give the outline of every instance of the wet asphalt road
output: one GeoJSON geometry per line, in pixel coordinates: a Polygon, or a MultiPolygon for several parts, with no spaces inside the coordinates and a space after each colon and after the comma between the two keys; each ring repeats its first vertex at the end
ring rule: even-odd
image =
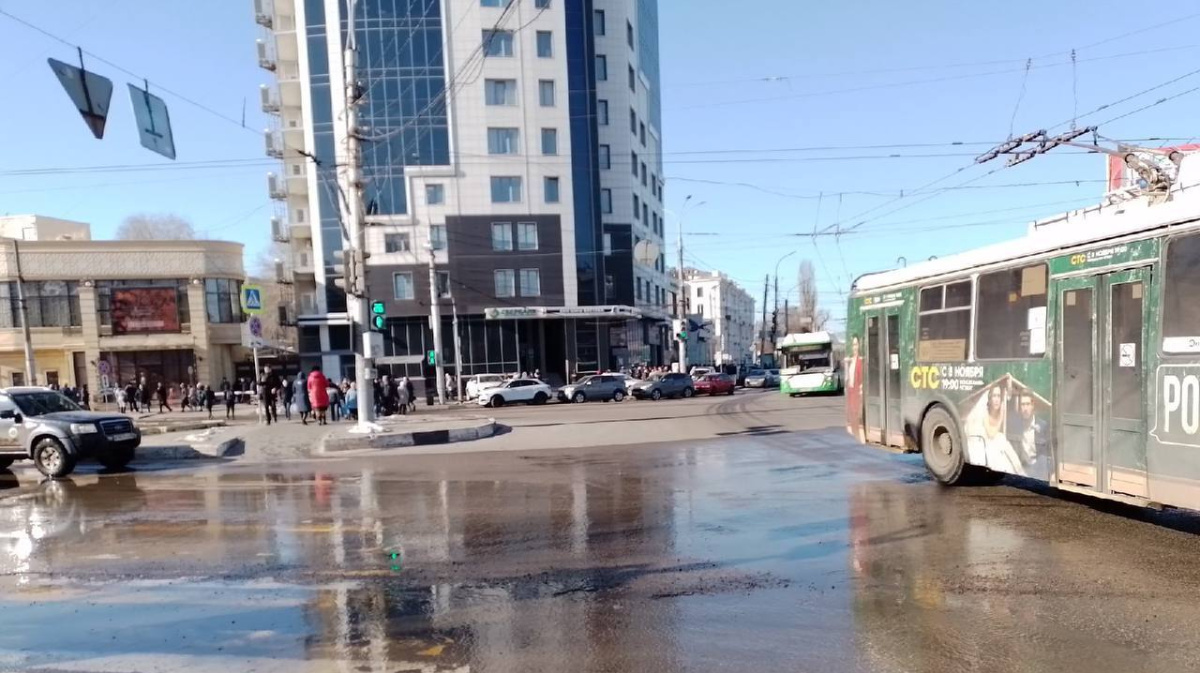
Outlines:
{"type": "MultiPolygon", "coordinates": [[[[1057,495],[1024,483],[946,491],[925,479],[920,460],[858,446],[840,431],[840,398],[790,400],[769,393],[720,403],[708,421],[724,426],[709,439],[578,449],[298,461],[280,465],[158,466],[123,475],[82,474],[70,481],[39,484],[26,470],[0,479],[0,561],[0,670],[139,672],[514,671],[1180,671],[1200,665],[1195,633],[1200,619],[1200,516],[1153,513],[1057,495]]],[[[514,418],[535,418],[547,408],[516,411],[514,418]]]]}

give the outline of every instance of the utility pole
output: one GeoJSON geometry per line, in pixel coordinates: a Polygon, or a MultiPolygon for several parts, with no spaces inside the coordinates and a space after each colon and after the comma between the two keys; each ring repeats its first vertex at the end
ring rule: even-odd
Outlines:
{"type": "Polygon", "coordinates": [[[789,333],[789,302],[787,298],[785,298],[784,303],[784,313],[783,317],[784,321],[784,333],[785,335],[789,333]]]}
{"type": "MultiPolygon", "coordinates": [[[[677,268],[678,286],[677,303],[679,307],[678,316],[685,332],[689,326],[686,314],[686,306],[684,276],[683,229],[684,223],[682,217],[678,217],[678,226],[677,245],[678,261],[677,268]]],[[[679,373],[687,373],[687,342],[679,338],[677,333],[679,373]]],[[[691,199],[690,195],[685,203],[691,199]]]]}
{"type": "Polygon", "coordinates": [[[23,336],[26,385],[33,386],[37,385],[33,346],[32,347],[31,332],[28,317],[27,304],[23,288],[23,277],[19,244],[19,239],[13,239],[16,273],[16,286],[23,336]]]}
{"type": "Polygon", "coordinates": [[[767,302],[769,297],[770,281],[770,274],[765,275],[762,315],[762,319],[759,343],[759,349],[760,365],[765,354],[765,339],[767,327],[766,324],[766,318],[767,302]]]}
{"type": "Polygon", "coordinates": [[[369,305],[367,297],[365,264],[355,263],[354,259],[366,261],[366,238],[363,218],[360,137],[357,121],[357,107],[361,95],[356,76],[356,0],[351,0],[348,12],[349,28],[346,32],[346,47],[343,55],[346,103],[344,113],[346,132],[346,158],[341,163],[341,173],[346,183],[343,189],[346,214],[348,249],[346,288],[348,316],[351,321],[352,334],[358,342],[355,354],[357,401],[357,432],[366,433],[381,429],[374,422],[373,377],[373,359],[367,359],[361,335],[366,333],[370,326],[369,305]]]}
{"type": "Polygon", "coordinates": [[[443,360],[441,347],[442,343],[441,316],[436,276],[436,270],[433,245],[430,243],[425,246],[428,257],[428,264],[430,295],[430,319],[433,336],[433,349],[435,364],[436,387],[439,404],[444,405],[446,397],[443,360]]]}
{"type": "Polygon", "coordinates": [[[774,304],[772,312],[772,327],[771,338],[773,344],[776,340],[777,332],[779,300],[778,291],[778,274],[776,274],[774,280],[774,304]]]}
{"type": "Polygon", "coordinates": [[[456,302],[451,292],[451,299],[453,322],[454,351],[456,364],[455,371],[455,398],[461,405],[463,401],[462,396],[462,369],[463,363],[461,355],[461,342],[457,309],[456,302]]]}

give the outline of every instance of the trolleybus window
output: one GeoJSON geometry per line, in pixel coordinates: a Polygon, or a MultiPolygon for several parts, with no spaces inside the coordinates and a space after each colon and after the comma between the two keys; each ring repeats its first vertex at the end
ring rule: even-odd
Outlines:
{"type": "Polygon", "coordinates": [[[1041,358],[1045,350],[1045,337],[1047,294],[1047,268],[1045,263],[1021,268],[1009,269],[980,275],[977,282],[978,294],[976,317],[976,334],[975,354],[978,359],[1008,359],[1041,358]]]}
{"type": "Polygon", "coordinates": [[[1196,299],[1200,294],[1200,233],[1170,240],[1167,250],[1165,269],[1165,283],[1162,318],[1163,351],[1176,353],[1200,353],[1200,302],[1196,299]]]}
{"type": "Polygon", "coordinates": [[[970,329],[971,281],[961,281],[954,283],[921,289],[918,346],[917,360],[924,362],[950,362],[966,360],[970,329]]]}

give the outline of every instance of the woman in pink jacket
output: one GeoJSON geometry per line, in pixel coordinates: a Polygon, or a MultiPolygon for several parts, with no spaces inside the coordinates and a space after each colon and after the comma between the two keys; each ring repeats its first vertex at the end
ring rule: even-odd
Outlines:
{"type": "Polygon", "coordinates": [[[309,395],[309,399],[316,414],[318,425],[326,425],[326,412],[330,402],[327,390],[329,386],[328,380],[322,373],[319,366],[314,365],[307,380],[307,387],[309,395]]]}

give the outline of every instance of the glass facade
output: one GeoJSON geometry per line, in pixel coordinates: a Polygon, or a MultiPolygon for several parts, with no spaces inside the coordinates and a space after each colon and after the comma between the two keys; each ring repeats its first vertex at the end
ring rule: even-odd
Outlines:
{"type": "MultiPolygon", "coordinates": [[[[577,287],[577,300],[580,305],[597,305],[602,294],[604,274],[602,248],[602,231],[600,225],[601,200],[600,175],[594,168],[597,164],[598,144],[596,82],[596,57],[594,35],[604,34],[603,13],[595,11],[591,0],[565,3],[566,51],[568,80],[566,89],[570,120],[572,188],[574,216],[577,287]]],[[[607,205],[611,211],[611,193],[607,205]]]]}
{"type": "Polygon", "coordinates": [[[658,0],[636,0],[637,4],[638,24],[637,37],[638,67],[651,85],[646,95],[651,124],[661,132],[662,127],[661,108],[661,86],[659,46],[658,41],[659,31],[658,0]]]}

